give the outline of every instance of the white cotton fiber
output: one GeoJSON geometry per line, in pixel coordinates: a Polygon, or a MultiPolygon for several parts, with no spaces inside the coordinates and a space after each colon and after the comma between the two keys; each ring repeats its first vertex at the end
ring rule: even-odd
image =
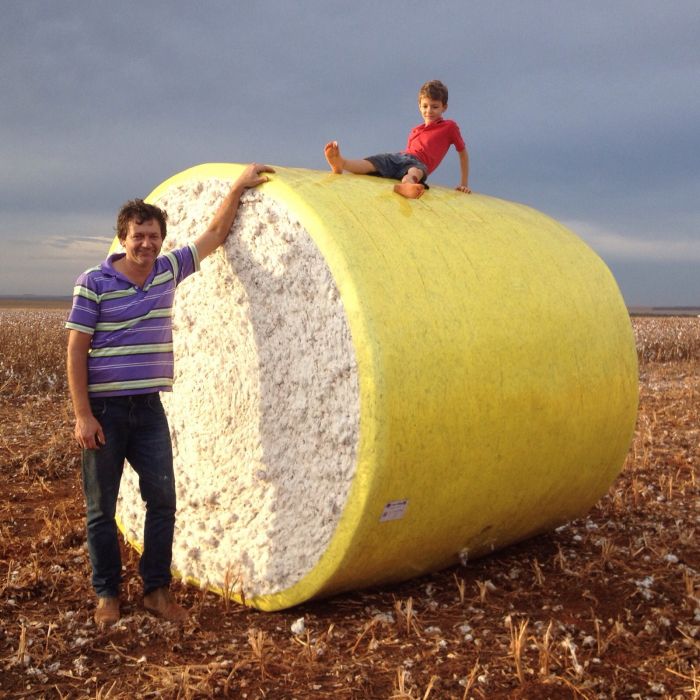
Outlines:
{"type": "MultiPolygon", "coordinates": [[[[346,316],[330,270],[306,230],[278,203],[259,190],[246,192],[227,243],[202,262],[201,270],[179,286],[173,311],[175,358],[175,391],[163,395],[172,435],[178,502],[173,564],[180,574],[223,589],[242,590],[246,596],[272,594],[289,588],[313,568],[326,549],[344,507],[355,467],[359,414],[357,369],[346,316]]],[[[210,180],[171,187],[156,203],[168,211],[169,221],[164,251],[189,243],[203,232],[231,184],[210,180]]],[[[119,502],[119,517],[128,539],[142,543],[144,512],[134,472],[126,469],[119,502]]]]}

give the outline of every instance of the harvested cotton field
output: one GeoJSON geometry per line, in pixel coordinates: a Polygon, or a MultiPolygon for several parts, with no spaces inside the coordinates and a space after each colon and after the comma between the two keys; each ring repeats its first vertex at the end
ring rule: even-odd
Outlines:
{"type": "MultiPolygon", "coordinates": [[[[358,431],[358,396],[357,369],[345,314],[330,272],[308,233],[275,201],[257,191],[247,193],[226,246],[202,262],[202,272],[185,281],[179,289],[173,311],[177,392],[163,395],[173,438],[174,465],[178,478],[178,517],[173,556],[174,565],[182,576],[227,592],[240,592],[247,597],[288,589],[317,563],[335,529],[352,480],[358,431]]],[[[172,187],[156,202],[170,213],[164,252],[192,241],[231,186],[222,180],[207,180],[172,187]]],[[[140,542],[144,515],[135,473],[126,473],[117,514],[130,540],[140,542]]]]}
{"type": "Polygon", "coordinates": [[[623,473],[587,517],[486,558],[399,585],[350,593],[274,614],[253,611],[210,593],[175,583],[175,595],[192,610],[192,621],[182,630],[142,613],[136,554],[125,546],[124,618],[117,626],[100,633],[94,626],[79,477],[79,455],[73,441],[63,362],[66,338],[61,324],[68,311],[0,309],[0,510],[0,695],[9,697],[84,698],[385,698],[700,698],[700,482],[699,465],[700,385],[700,319],[633,318],[640,361],[640,407],[635,436],[623,473]]]}

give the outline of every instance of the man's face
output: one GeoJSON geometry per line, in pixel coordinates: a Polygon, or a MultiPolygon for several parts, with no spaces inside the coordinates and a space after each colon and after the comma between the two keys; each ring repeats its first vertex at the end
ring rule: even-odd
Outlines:
{"type": "Polygon", "coordinates": [[[154,263],[161,249],[163,240],[159,222],[153,218],[140,223],[129,221],[127,235],[121,243],[126,253],[126,259],[133,264],[143,268],[150,268],[154,263]]]}

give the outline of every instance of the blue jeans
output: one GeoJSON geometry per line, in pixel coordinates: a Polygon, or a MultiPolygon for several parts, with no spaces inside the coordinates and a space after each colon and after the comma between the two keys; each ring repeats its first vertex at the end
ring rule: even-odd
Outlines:
{"type": "Polygon", "coordinates": [[[98,450],[83,450],[82,457],[83,485],[87,509],[87,542],[93,572],[92,585],[99,597],[117,597],[121,582],[121,561],[115,515],[118,492],[125,458],[138,474],[140,492],[146,508],[143,551],[139,566],[145,593],[170,584],[176,501],[171,442],[167,419],[158,393],[98,398],[90,398],[92,411],[104,431],[106,443],[98,450]]]}

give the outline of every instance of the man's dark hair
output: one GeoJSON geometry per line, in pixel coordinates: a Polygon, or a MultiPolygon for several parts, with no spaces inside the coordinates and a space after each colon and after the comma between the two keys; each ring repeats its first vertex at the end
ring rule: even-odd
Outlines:
{"type": "Polygon", "coordinates": [[[167,231],[167,213],[163,210],[156,206],[145,202],[141,199],[134,199],[128,201],[123,205],[118,213],[116,231],[119,240],[122,241],[126,238],[128,231],[129,224],[132,220],[139,225],[147,221],[155,220],[159,223],[161,231],[161,238],[164,239],[167,231]]]}
{"type": "Polygon", "coordinates": [[[443,103],[443,105],[447,105],[448,101],[448,89],[440,80],[432,80],[423,84],[419,92],[419,102],[424,96],[432,100],[437,100],[443,103]]]}

